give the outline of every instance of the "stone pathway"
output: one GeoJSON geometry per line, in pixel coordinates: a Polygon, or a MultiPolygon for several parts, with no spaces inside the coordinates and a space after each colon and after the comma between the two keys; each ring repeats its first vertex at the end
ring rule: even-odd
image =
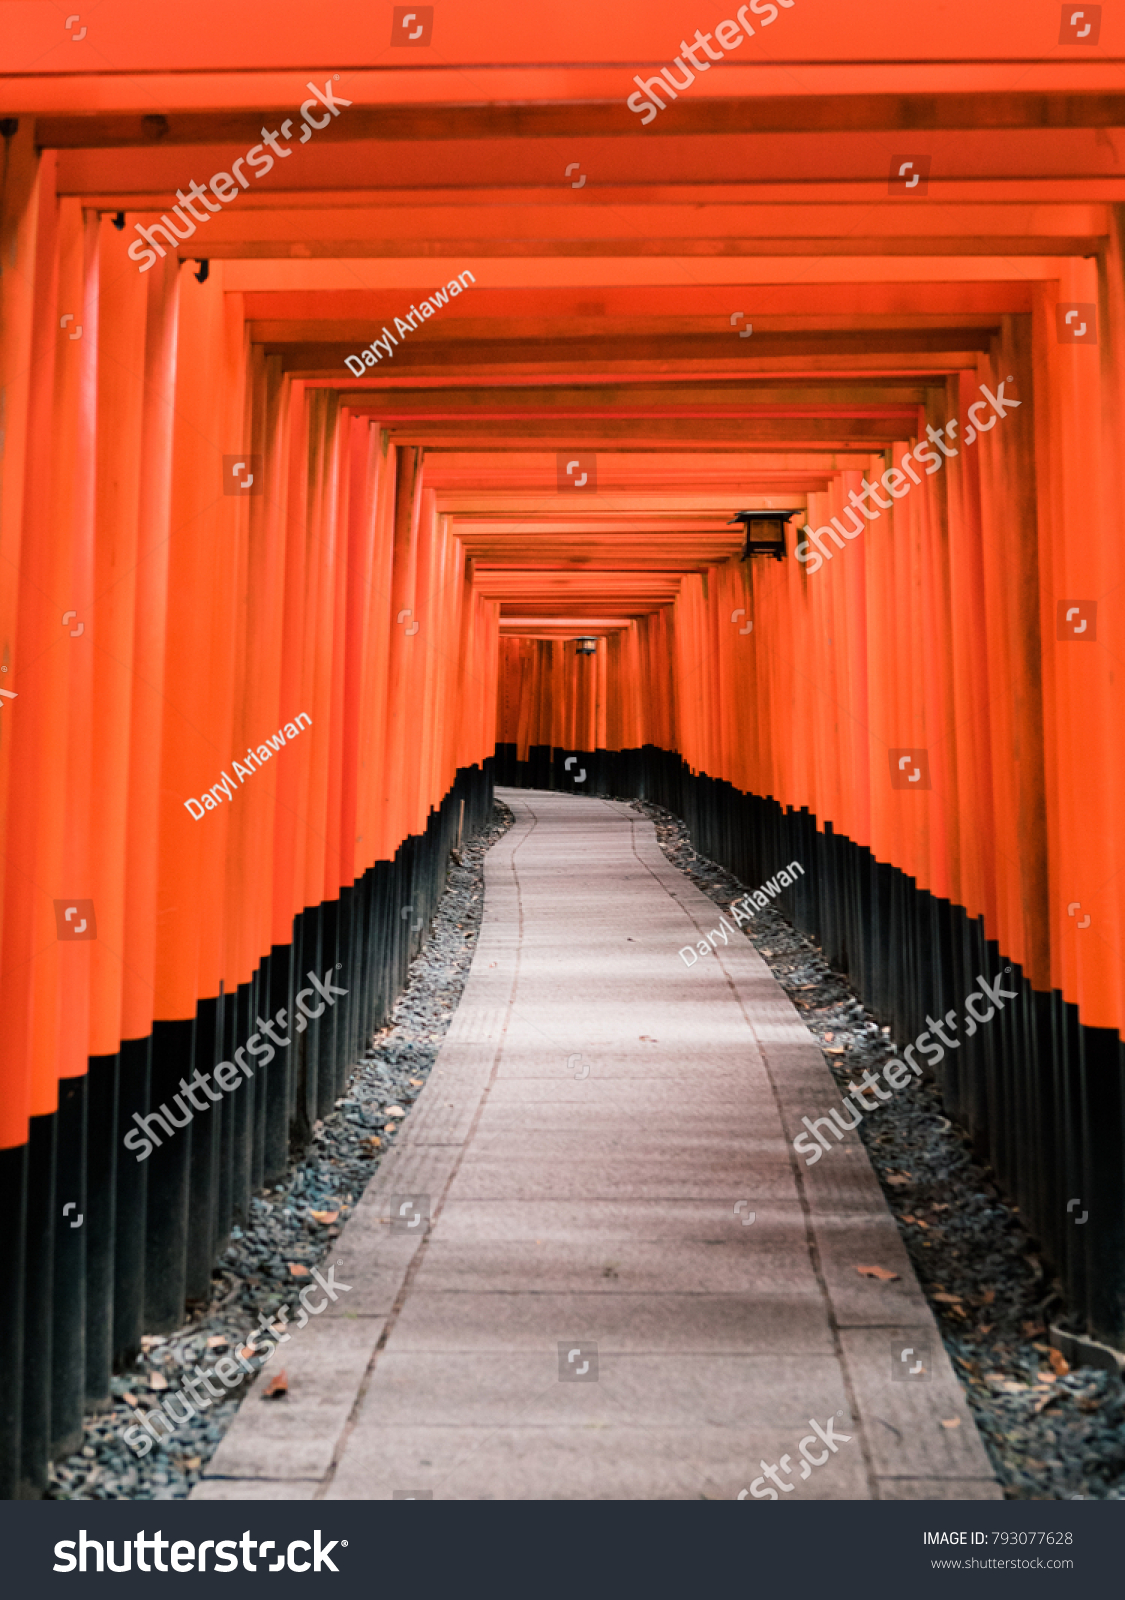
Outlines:
{"type": "Polygon", "coordinates": [[[247,1398],[192,1499],[736,1499],[744,1490],[791,1499],[1000,1499],[999,1489],[861,1142],[854,1132],[810,1169],[789,1145],[803,1115],[822,1116],[840,1097],[812,1035],[748,941],[739,939],[688,969],[677,952],[717,925],[715,906],[664,858],[649,821],[618,802],[531,791],[498,790],[517,822],[485,859],[486,910],[469,980],[429,1081],[339,1242],[336,1299],[277,1351],[265,1374],[286,1368],[288,1399],[247,1398]],[[904,1347],[923,1357],[924,1374],[909,1378],[904,1347]],[[865,1277],[857,1267],[878,1267],[896,1277],[865,1277]]]}

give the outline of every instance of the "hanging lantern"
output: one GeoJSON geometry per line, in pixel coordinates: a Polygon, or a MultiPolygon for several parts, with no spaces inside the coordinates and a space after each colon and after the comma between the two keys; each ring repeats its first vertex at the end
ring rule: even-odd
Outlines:
{"type": "Polygon", "coordinates": [[[746,540],[741,560],[745,560],[752,555],[770,555],[780,561],[786,556],[785,527],[791,517],[803,513],[793,510],[748,510],[737,512],[728,524],[742,523],[746,533],[746,540]],[[755,539],[755,533],[762,536],[755,539]]]}
{"type": "Polygon", "coordinates": [[[576,639],[576,653],[583,655],[591,655],[596,654],[598,642],[597,637],[580,637],[576,639]]]}

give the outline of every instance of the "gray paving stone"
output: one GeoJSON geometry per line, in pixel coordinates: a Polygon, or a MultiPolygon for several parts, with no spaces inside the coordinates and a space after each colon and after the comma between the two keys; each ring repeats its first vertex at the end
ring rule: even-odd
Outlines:
{"type": "Polygon", "coordinates": [[[806,1228],[799,1213],[784,1227],[768,1227],[758,1211],[755,1224],[747,1230],[735,1216],[717,1224],[725,1236],[703,1243],[696,1237],[646,1241],[629,1238],[608,1239],[596,1234],[538,1243],[533,1239],[476,1240],[468,1253],[463,1238],[438,1237],[430,1244],[415,1283],[427,1292],[546,1290],[553,1288],[563,1292],[660,1294],[672,1279],[681,1293],[780,1293],[793,1286],[810,1291],[817,1285],[812,1265],[803,1249],[806,1228]]]}
{"type": "Polygon", "coordinates": [[[251,1501],[312,1500],[316,1498],[320,1484],[319,1480],[303,1480],[231,1479],[207,1477],[195,1486],[190,1497],[194,1501],[251,1501]]]}
{"type": "Polygon", "coordinates": [[[905,1321],[930,1323],[932,1319],[927,1302],[918,1285],[896,1225],[890,1215],[825,1215],[818,1210],[813,1220],[820,1264],[839,1327],[884,1327],[905,1321]],[[899,1275],[895,1281],[881,1280],[860,1274],[858,1266],[880,1266],[899,1275]]]}
{"type": "Polygon", "coordinates": [[[824,1418],[847,1408],[838,1362],[833,1354],[790,1356],[628,1354],[600,1351],[597,1382],[560,1382],[556,1348],[534,1352],[384,1352],[380,1358],[362,1430],[415,1426],[522,1427],[632,1425],[688,1428],[695,1425],[748,1430],[806,1432],[809,1414],[824,1418]]]}
{"type": "Polygon", "coordinates": [[[195,1498],[381,1499],[412,1490],[450,1499],[761,1499],[763,1464],[790,1462],[788,1499],[998,1498],[982,1447],[858,1135],[850,1133],[809,1168],[791,1140],[841,1099],[817,1044],[757,953],[742,937],[688,968],[676,953],[718,925],[719,911],[663,858],[650,823],[618,802],[505,790],[517,822],[486,858],[484,918],[468,982],[428,1083],[338,1242],[339,1277],[353,1286],[322,1319],[297,1369],[286,1410],[249,1396],[195,1498]],[[392,1195],[430,1194],[432,1225],[417,1239],[390,1230],[392,1195]],[[831,1417],[847,1442],[801,1479],[799,1442],[831,1417]],[[901,1381],[894,1365],[896,1343],[929,1337],[934,1354],[926,1383],[901,1381]],[[597,1381],[559,1381],[559,1345],[597,1343],[597,1381]],[[899,1276],[888,1284],[861,1277],[856,1265],[882,1265],[899,1276]]]}
{"type": "Polygon", "coordinates": [[[904,1381],[894,1354],[908,1344],[916,1349],[914,1332],[926,1326],[921,1323],[891,1330],[844,1329],[840,1336],[854,1392],[863,1419],[877,1477],[988,1480],[991,1476],[986,1454],[960,1386],[935,1331],[930,1347],[929,1381],[904,1381]]]}
{"type": "Polygon", "coordinates": [[[322,1479],[330,1468],[334,1445],[341,1434],[384,1324],[364,1319],[338,1321],[330,1325],[318,1317],[274,1352],[243,1402],[240,1414],[249,1413],[250,1427],[231,1427],[208,1464],[207,1477],[245,1480],[261,1475],[284,1481],[322,1479]],[[266,1383],[282,1371],[289,1381],[286,1399],[262,1399],[266,1383]]]}
{"type": "MultiPolygon", "coordinates": [[[[411,1485],[430,1489],[435,1499],[600,1500],[699,1499],[734,1500],[760,1473],[760,1459],[775,1463],[785,1451],[794,1456],[797,1430],[746,1431],[698,1424],[684,1429],[619,1425],[538,1428],[414,1428],[380,1430],[363,1450],[357,1440],[338,1469],[324,1499],[390,1499],[394,1489],[411,1485]]],[[[795,1487],[792,1499],[868,1499],[861,1455],[852,1443],[795,1487]]]]}
{"type": "Polygon", "coordinates": [[[758,1193],[782,1197],[791,1192],[791,1179],[785,1158],[775,1153],[755,1163],[729,1152],[703,1166],[686,1170],[677,1161],[659,1161],[623,1151],[620,1157],[592,1154],[578,1155],[568,1165],[551,1165],[517,1152],[520,1142],[513,1140],[512,1154],[470,1154],[461,1165],[450,1191],[453,1198],[565,1199],[586,1196],[590,1198],[724,1198],[744,1191],[751,1182],[758,1193]]]}
{"type": "Polygon", "coordinates": [[[490,1095],[488,1107],[482,1114],[478,1135],[482,1139],[543,1131],[597,1140],[601,1126],[612,1125],[615,1134],[632,1132],[646,1140],[660,1139],[666,1149],[669,1139],[715,1131],[716,1118],[721,1116],[723,1134],[740,1145],[750,1144],[768,1134],[780,1144],[785,1144],[773,1105],[763,1099],[756,1110],[718,1099],[704,1100],[686,1110],[673,1104],[654,1107],[645,1086],[630,1085],[626,1096],[619,1084],[609,1085],[590,1076],[585,1099],[543,1100],[529,1104],[502,1103],[490,1095]]]}
{"type": "Polygon", "coordinates": [[[499,1076],[488,1093],[487,1114],[492,1119],[517,1111],[545,1116],[544,1126],[570,1126],[554,1113],[573,1107],[576,1115],[599,1114],[603,1101],[626,1112],[660,1117],[670,1136],[682,1118],[710,1119],[720,1112],[753,1120],[759,1113],[775,1114],[775,1101],[765,1081],[755,1081],[743,1070],[721,1075],[712,1071],[688,1081],[663,1077],[646,1081],[610,1079],[601,1075],[599,1057],[590,1049],[571,1067],[564,1062],[552,1076],[520,1079],[499,1076]],[[576,1076],[585,1066],[588,1070],[586,1078],[576,1076]]]}
{"type": "Polygon", "coordinates": [[[998,1483],[990,1477],[986,1479],[877,1478],[878,1493],[877,1498],[881,1500],[942,1501],[971,1500],[1004,1500],[1003,1491],[998,1483]]]}
{"type": "MultiPolygon", "coordinates": [[[[598,1248],[615,1241],[649,1242],[673,1248],[682,1243],[723,1244],[736,1232],[740,1239],[749,1229],[799,1227],[803,1239],[806,1231],[805,1211],[796,1197],[768,1201],[757,1198],[737,1212],[730,1196],[719,1200],[592,1200],[525,1202],[516,1207],[505,1201],[448,1199],[443,1211],[441,1240],[463,1248],[472,1240],[539,1240],[555,1249],[567,1246],[598,1248]],[[754,1209],[755,1223],[747,1225],[741,1222],[748,1209],[754,1209]]],[[[678,1285],[679,1280],[670,1279],[661,1286],[678,1285]]]]}
{"type": "Polygon", "coordinates": [[[822,1353],[833,1348],[820,1291],[812,1281],[803,1294],[798,1286],[783,1294],[723,1295],[667,1292],[659,1294],[549,1293],[428,1293],[415,1285],[394,1325],[387,1347],[396,1350],[531,1350],[572,1338],[593,1340],[619,1351],[762,1353],[773,1351],[822,1353]]]}

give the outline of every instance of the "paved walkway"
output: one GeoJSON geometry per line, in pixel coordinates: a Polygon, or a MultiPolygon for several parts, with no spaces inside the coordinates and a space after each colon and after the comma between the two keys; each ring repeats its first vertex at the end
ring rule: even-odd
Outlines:
{"type": "Polygon", "coordinates": [[[717,924],[716,907],[663,857],[650,823],[621,803],[514,789],[501,792],[517,822],[487,856],[484,920],[469,980],[428,1084],[341,1238],[336,1276],[351,1288],[283,1348],[291,1393],[284,1403],[247,1398],[193,1498],[732,1499],[755,1483],[788,1499],[1000,1499],[978,1435],[857,1134],[808,1169],[788,1143],[804,1114],[821,1115],[840,1098],[818,1048],[750,942],[740,938],[689,970],[676,952],[717,924]],[[428,1196],[432,1225],[392,1229],[392,1211],[428,1196]],[[906,1379],[899,1351],[929,1343],[926,1378],[906,1379]],[[885,1267],[895,1280],[861,1277],[857,1265],[885,1267]],[[782,1489],[762,1477],[762,1464],[776,1467],[782,1489]]]}

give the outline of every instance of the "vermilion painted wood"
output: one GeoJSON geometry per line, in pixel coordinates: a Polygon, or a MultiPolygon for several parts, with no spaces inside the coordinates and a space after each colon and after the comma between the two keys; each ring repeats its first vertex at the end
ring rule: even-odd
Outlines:
{"type": "Polygon", "coordinates": [[[29,1116],[54,1109],[57,1097],[52,1078],[35,1077],[33,1069],[37,1022],[36,953],[53,938],[54,920],[50,889],[40,863],[43,802],[38,786],[46,786],[53,720],[59,716],[59,697],[50,671],[50,646],[57,644],[51,625],[52,547],[50,532],[51,435],[54,399],[57,266],[57,213],[53,189],[53,159],[41,162],[38,190],[34,193],[36,252],[32,261],[25,261],[24,281],[31,274],[33,301],[19,565],[6,570],[7,585],[18,608],[11,675],[18,699],[5,701],[5,739],[10,739],[13,782],[9,795],[4,915],[3,976],[11,1010],[0,1043],[4,1072],[5,1137],[17,1145],[27,1140],[29,1116]],[[31,715],[13,716],[16,705],[31,715]]]}
{"type": "MultiPolygon", "coordinates": [[[[140,279],[114,274],[102,280],[100,297],[97,413],[96,538],[92,541],[96,566],[84,617],[72,619],[71,628],[84,624],[78,643],[90,636],[94,690],[91,709],[91,813],[88,820],[91,892],[97,912],[100,938],[90,946],[91,977],[89,1055],[114,1055],[124,1034],[126,910],[129,858],[129,791],[132,720],[128,713],[137,676],[135,628],[139,571],[138,506],[143,422],[147,285],[140,279]],[[96,637],[89,625],[96,617],[96,637]]],[[[106,234],[113,231],[108,218],[103,220],[99,245],[104,263],[106,234]]]]}
{"type": "MultiPolygon", "coordinates": [[[[168,72],[169,40],[142,26],[95,88],[73,50],[53,78],[5,80],[14,111],[77,147],[42,157],[37,211],[27,126],[11,147],[3,221],[34,255],[25,274],[0,278],[7,397],[0,616],[20,697],[0,714],[0,760],[11,780],[1,953],[12,1005],[4,1039],[6,1140],[20,1142],[29,1108],[51,1109],[55,1077],[246,980],[304,907],[319,904],[421,829],[455,774],[501,741],[582,751],[656,744],[742,789],[807,808],[936,894],[964,905],[1043,990],[1056,984],[1090,1024],[1118,1028],[1123,1015],[1121,682],[1109,650],[1123,580],[1119,449],[1121,181],[1097,131],[1114,123],[1108,68],[1048,52],[1029,98],[982,91],[960,111],[939,96],[966,88],[943,31],[906,87],[881,66],[820,57],[841,15],[805,0],[777,23],[809,76],[800,149],[782,71],[760,63],[747,132],[723,132],[732,107],[702,78],[644,141],[621,105],[619,15],[593,31],[590,62],[568,70],[565,100],[585,84],[589,108],[530,106],[543,136],[518,138],[507,110],[481,103],[471,172],[449,130],[449,65],[375,76],[399,63],[359,8],[345,7],[354,103],[330,137],[298,148],[287,181],[241,197],[184,248],[212,253],[206,285],[173,255],[142,279],[124,253],[135,234],[83,219],[83,200],[165,209],[177,187],[240,154],[241,116],[291,103],[304,25],[285,15],[266,70],[249,70],[230,32],[168,72]],[[741,561],[732,510],[773,500],[820,528],[910,445],[1005,380],[1024,404],[810,573],[795,562],[741,561]],[[890,128],[912,95],[938,96],[915,128],[944,141],[931,204],[891,201],[869,131],[890,128]],[[457,270],[479,280],[361,381],[346,372],[342,355],[457,270]],[[301,709],[314,726],[197,823],[182,806],[301,709]],[[58,946],[52,900],[85,884],[99,906],[98,947],[58,946]],[[555,453],[573,448],[598,454],[597,496],[560,493],[555,453]],[[1098,303],[1099,346],[1059,345],[1058,302],[1098,303]],[[1061,599],[1099,600],[1098,646],[1057,638],[1061,599]],[[158,149],[145,143],[133,70],[146,65],[170,125],[158,149]],[[925,747],[933,788],[917,794],[891,787],[890,750],[925,747]],[[223,455],[261,455],[264,496],[223,495],[223,455]],[[87,594],[89,659],[71,647],[59,618],[87,594]],[[81,345],[57,326],[72,301],[100,338],[81,345]],[[598,178],[579,196],[560,177],[575,153],[598,178]],[[1104,100],[1071,95],[1062,127],[1034,126],[1082,81],[1104,100]],[[391,154],[413,195],[377,187],[391,154]],[[577,658],[570,640],[586,628],[600,639],[596,656],[577,658]],[[415,138],[386,142],[388,106],[401,123],[415,138]],[[729,319],[740,308],[755,331],[743,344],[729,319]]],[[[443,62],[464,47],[523,62],[531,34],[497,14],[470,41],[450,22],[443,62]]],[[[630,47],[666,60],[660,9],[628,18],[630,47]]],[[[518,74],[533,103],[553,70],[526,60],[518,74]]],[[[1013,47],[1004,7],[989,13],[1000,53],[1013,47]]],[[[116,40],[128,8],[111,4],[97,24],[116,40]]],[[[724,96],[750,71],[731,61],[724,96]]]]}
{"type": "Polygon", "coordinates": [[[125,917],[122,970],[122,1038],[143,1039],[149,1035],[156,1012],[155,972],[159,881],[159,826],[162,752],[167,711],[164,695],[172,513],[172,463],[177,369],[180,283],[178,262],[168,255],[142,283],[145,294],[141,430],[138,443],[137,532],[133,634],[133,672],[128,710],[130,735],[126,837],[125,917]]]}

